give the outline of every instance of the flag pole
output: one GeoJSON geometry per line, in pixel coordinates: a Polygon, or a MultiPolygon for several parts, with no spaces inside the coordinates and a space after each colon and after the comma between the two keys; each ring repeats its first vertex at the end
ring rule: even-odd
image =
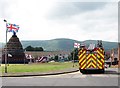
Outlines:
{"type": "Polygon", "coordinates": [[[75,43],[74,41],[74,45],[73,54],[73,68],[74,66],[74,60],[75,54],[74,56],[75,52],[75,43]]]}
{"type": "Polygon", "coordinates": [[[74,54],[75,52],[73,50],[73,68],[74,66],[74,54]]]}
{"type": "MultiPolygon", "coordinates": [[[[5,53],[5,73],[7,73],[7,27],[6,29],[6,40],[5,53]]],[[[5,21],[7,26],[7,20],[4,20],[4,23],[5,21]]]]}

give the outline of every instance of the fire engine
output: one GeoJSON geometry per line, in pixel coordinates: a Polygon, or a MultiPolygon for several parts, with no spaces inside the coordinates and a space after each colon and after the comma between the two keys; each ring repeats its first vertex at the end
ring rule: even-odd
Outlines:
{"type": "Polygon", "coordinates": [[[79,53],[78,51],[79,63],[79,68],[81,73],[84,73],[93,72],[91,73],[95,72],[99,72],[104,73],[104,60],[105,62],[104,55],[104,49],[102,43],[102,42],[103,41],[99,40],[98,39],[97,44],[90,44],[88,48],[83,44],[80,44],[79,53]]]}

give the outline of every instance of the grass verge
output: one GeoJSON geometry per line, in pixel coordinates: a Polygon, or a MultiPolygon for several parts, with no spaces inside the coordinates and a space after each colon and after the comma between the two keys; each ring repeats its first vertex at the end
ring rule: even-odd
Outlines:
{"type": "MultiPolygon", "coordinates": [[[[47,72],[61,70],[72,68],[73,68],[73,63],[69,62],[64,63],[66,62],[62,63],[64,62],[61,63],[57,62],[52,62],[50,63],[44,63],[30,64],[24,64],[26,65],[22,64],[9,64],[9,66],[7,66],[7,69],[8,73],[19,73],[34,72],[47,72]]],[[[2,73],[4,73],[4,72],[5,68],[4,70],[5,66],[6,65],[1,65],[2,69],[2,73]]],[[[75,63],[74,66],[74,68],[78,68],[78,63],[75,63]]]]}

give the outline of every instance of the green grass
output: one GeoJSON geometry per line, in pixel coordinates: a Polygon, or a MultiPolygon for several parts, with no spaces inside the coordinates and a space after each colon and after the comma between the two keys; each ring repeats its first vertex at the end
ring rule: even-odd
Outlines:
{"type": "MultiPolygon", "coordinates": [[[[62,62],[63,63],[54,62],[50,63],[45,63],[31,64],[24,64],[26,65],[22,64],[10,64],[8,67],[7,65],[8,73],[16,73],[31,72],[47,72],[51,71],[62,70],[70,68],[74,68],[72,67],[73,65],[73,63],[69,62],[64,63],[62,62]]],[[[2,65],[2,73],[4,73],[4,65],[2,65]]],[[[76,63],[75,64],[75,68],[78,68],[78,63],[76,63]],[[77,64],[77,67],[76,65],[77,64]]]]}

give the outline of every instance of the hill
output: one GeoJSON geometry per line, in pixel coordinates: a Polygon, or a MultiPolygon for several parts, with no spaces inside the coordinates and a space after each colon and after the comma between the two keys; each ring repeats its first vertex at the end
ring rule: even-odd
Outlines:
{"type": "MultiPolygon", "coordinates": [[[[40,40],[26,41],[21,41],[21,42],[23,46],[23,48],[24,48],[30,45],[34,47],[44,47],[42,48],[46,51],[59,51],[60,50],[69,51],[73,50],[74,46],[74,42],[81,43],[81,42],[85,42],[85,43],[87,46],[91,43],[95,43],[96,45],[97,41],[95,40],[91,40],[81,41],[73,40],[73,39],[59,38],[59,39],[45,40],[40,40]]],[[[103,41],[103,45],[106,51],[107,50],[114,48],[117,48],[117,42],[111,42],[103,41]]],[[[0,48],[5,44],[1,43],[0,43],[0,48]]]]}
{"type": "Polygon", "coordinates": [[[44,48],[44,50],[49,51],[54,51],[63,50],[67,51],[68,50],[72,50],[73,46],[74,41],[75,42],[79,42],[77,40],[67,39],[63,39],[62,38],[58,39],[47,40],[33,41],[21,41],[23,46],[24,46],[24,48],[30,45],[34,47],[36,47],[40,46],[44,48]]]}
{"type": "MultiPolygon", "coordinates": [[[[118,47],[118,43],[116,42],[114,42],[102,41],[104,49],[107,50],[114,48],[117,48],[118,47]]],[[[85,40],[87,41],[83,41],[88,45],[91,43],[97,44],[97,40],[85,40]]]]}
{"type": "MultiPolygon", "coordinates": [[[[74,42],[80,43],[83,41],[79,41],[70,39],[63,38],[59,38],[59,39],[46,40],[42,40],[30,41],[21,41],[24,48],[30,45],[34,47],[36,47],[40,46],[44,48],[44,50],[49,51],[56,51],[60,50],[69,51],[73,50],[74,46],[73,48],[74,44],[74,42]]],[[[117,42],[111,42],[103,41],[103,45],[106,51],[107,50],[114,48],[117,48],[117,42]]],[[[95,40],[88,40],[84,41],[87,46],[91,43],[93,43],[97,44],[97,41],[95,40]]]]}

